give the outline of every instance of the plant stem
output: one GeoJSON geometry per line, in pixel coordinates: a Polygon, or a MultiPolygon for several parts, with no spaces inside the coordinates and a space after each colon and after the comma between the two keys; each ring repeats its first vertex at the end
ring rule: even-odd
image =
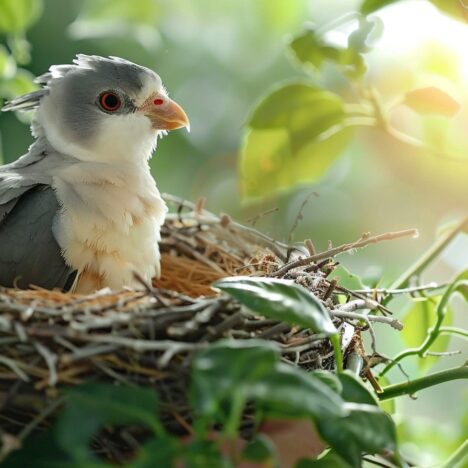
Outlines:
{"type": "Polygon", "coordinates": [[[450,457],[440,468],[453,468],[457,466],[465,466],[467,465],[462,465],[462,463],[468,455],[468,440],[465,440],[465,441],[450,457]],[[457,464],[460,463],[460,465],[457,464]]]}
{"type": "Polygon", "coordinates": [[[468,379],[468,366],[464,365],[465,366],[450,369],[428,375],[424,377],[406,382],[392,385],[384,387],[382,393],[378,393],[378,399],[382,401],[404,395],[413,394],[420,390],[449,381],[460,379],[468,379]]]}
{"type": "Polygon", "coordinates": [[[425,354],[440,334],[440,329],[445,318],[448,303],[453,293],[457,291],[461,287],[465,285],[466,281],[463,279],[464,273],[461,273],[450,285],[447,289],[437,305],[436,310],[436,321],[433,327],[428,330],[428,334],[423,342],[419,347],[406,349],[400,353],[390,362],[387,365],[379,375],[382,376],[395,366],[398,362],[407,357],[414,355],[424,358],[425,354]]]}
{"type": "Polygon", "coordinates": [[[461,336],[461,337],[468,338],[468,331],[460,328],[447,326],[445,327],[440,327],[439,330],[440,334],[451,334],[461,336]]]}
{"type": "MultiPolygon", "coordinates": [[[[451,242],[459,233],[468,227],[468,217],[465,217],[449,231],[438,239],[436,241],[422,257],[418,260],[395,281],[389,289],[400,289],[408,287],[410,279],[414,276],[418,275],[427,268],[451,242]]],[[[383,299],[382,303],[386,306],[393,297],[390,295],[383,299]]]]}
{"type": "Polygon", "coordinates": [[[330,336],[330,340],[332,344],[333,348],[337,372],[339,373],[343,372],[343,358],[341,350],[341,342],[339,333],[334,335],[330,336]]]}

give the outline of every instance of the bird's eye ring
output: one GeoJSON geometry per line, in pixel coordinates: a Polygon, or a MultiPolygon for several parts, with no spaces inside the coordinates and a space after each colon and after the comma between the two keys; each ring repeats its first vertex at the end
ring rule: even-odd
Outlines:
{"type": "Polygon", "coordinates": [[[121,100],[119,96],[113,92],[107,91],[101,94],[99,98],[99,103],[103,110],[110,112],[114,112],[118,110],[121,106],[121,100]]]}

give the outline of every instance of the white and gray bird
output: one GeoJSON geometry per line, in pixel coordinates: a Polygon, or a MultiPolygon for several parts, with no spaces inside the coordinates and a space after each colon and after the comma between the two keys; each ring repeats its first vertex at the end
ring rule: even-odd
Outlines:
{"type": "Polygon", "coordinates": [[[82,293],[90,292],[103,287],[115,289],[134,285],[134,271],[147,281],[160,274],[159,232],[167,209],[149,169],[148,161],[154,151],[158,137],[167,131],[189,126],[188,118],[182,108],[169,98],[159,76],[151,70],[120,58],[78,55],[72,64],[53,66],[35,81],[42,86],[39,90],[19,97],[6,104],[3,111],[37,109],[31,128],[36,139],[27,152],[15,162],[0,167],[0,285],[26,287],[33,284],[47,288],[57,287],[82,293]]]}

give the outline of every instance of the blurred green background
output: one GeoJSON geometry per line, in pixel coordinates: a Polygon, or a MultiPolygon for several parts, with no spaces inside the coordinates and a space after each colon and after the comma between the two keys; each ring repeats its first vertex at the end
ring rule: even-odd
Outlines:
{"type": "MultiPolygon", "coordinates": [[[[272,208],[277,210],[260,218],[255,226],[281,240],[311,238],[318,250],[357,239],[364,232],[376,233],[414,227],[420,230],[420,238],[383,244],[340,258],[343,264],[370,284],[386,284],[426,250],[440,227],[466,212],[468,207],[468,53],[466,49],[468,27],[461,17],[451,18],[426,0],[400,1],[376,13],[383,26],[383,34],[367,57],[369,70],[361,84],[377,89],[381,100],[390,104],[415,87],[438,86],[448,91],[461,106],[461,111],[451,119],[439,116],[417,116],[397,104],[390,117],[395,126],[425,142],[458,155],[450,158],[413,148],[375,129],[357,128],[354,137],[321,177],[305,174],[302,182],[254,199],[245,196],[239,152],[246,137],[246,126],[254,106],[275,86],[286,80],[302,79],[352,99],[355,89],[337,68],[326,64],[320,74],[297,63],[287,44],[308,25],[325,29],[332,43],[343,44],[354,25],[335,21],[346,14],[354,14],[362,4],[361,0],[93,0],[0,1],[0,7],[26,4],[23,15],[30,16],[31,25],[19,25],[3,37],[0,69],[4,75],[0,90],[4,98],[30,90],[30,77],[43,73],[52,64],[69,63],[76,53],[120,56],[153,69],[161,76],[172,97],[184,107],[191,121],[191,132],[175,131],[160,141],[150,166],[161,190],[193,200],[206,196],[208,210],[228,213],[242,223],[272,208]],[[27,71],[14,72],[14,64],[8,65],[8,48],[27,71]],[[298,227],[291,233],[301,207],[307,198],[298,227]]],[[[416,402],[405,398],[397,405],[401,414],[413,413],[416,417],[405,428],[409,453],[416,434],[427,447],[422,462],[430,462],[451,451],[463,433],[460,406],[464,398],[462,386],[455,382],[423,392],[416,402]]],[[[10,162],[25,152],[32,139],[28,126],[13,114],[0,114],[3,162],[10,162]]],[[[427,280],[445,281],[468,263],[468,243],[466,237],[457,239],[427,276],[427,280]]],[[[402,339],[387,330],[379,334],[379,350],[390,355],[401,349],[402,339]]],[[[456,355],[436,364],[434,369],[455,365],[463,359],[456,355]]],[[[404,367],[410,375],[417,375],[417,362],[404,367]]],[[[454,339],[448,348],[459,349],[462,344],[454,339]]],[[[457,324],[464,311],[459,307],[454,319],[457,324]]],[[[404,378],[398,371],[392,374],[396,382],[404,378]]],[[[257,182],[268,183],[268,171],[257,182]]],[[[0,19],[0,30],[5,30],[6,17],[0,19]]],[[[291,158],[287,165],[301,164],[291,158]]]]}

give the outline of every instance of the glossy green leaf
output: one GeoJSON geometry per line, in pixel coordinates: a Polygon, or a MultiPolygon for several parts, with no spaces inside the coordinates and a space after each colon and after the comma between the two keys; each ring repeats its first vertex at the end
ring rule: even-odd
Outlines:
{"type": "Polygon", "coordinates": [[[191,394],[193,406],[201,413],[208,414],[214,414],[218,408],[221,400],[231,394],[231,390],[236,388],[243,392],[244,386],[263,379],[273,371],[276,363],[279,359],[279,349],[274,343],[260,340],[220,340],[205,350],[198,352],[192,364],[192,385],[191,394]]]}
{"type": "Polygon", "coordinates": [[[83,460],[89,457],[88,444],[91,438],[98,430],[102,426],[106,424],[115,424],[138,423],[154,428],[158,405],[155,391],[148,389],[123,387],[101,384],[88,384],[69,391],[65,407],[60,416],[57,426],[57,441],[65,452],[72,454],[75,459],[83,460]]]}
{"type": "Polygon", "coordinates": [[[295,37],[290,45],[292,51],[295,57],[303,64],[312,66],[315,69],[320,69],[326,61],[334,64],[347,75],[351,78],[359,78],[366,72],[367,68],[364,60],[358,49],[353,47],[344,48],[335,46],[327,43],[325,39],[313,30],[308,30],[295,37]]]}
{"type": "Polygon", "coordinates": [[[350,468],[350,465],[346,462],[336,453],[331,449],[327,454],[319,459],[303,459],[298,462],[295,466],[295,468],[350,468]]]}
{"type": "Polygon", "coordinates": [[[304,288],[289,281],[271,278],[237,277],[229,277],[217,281],[214,286],[228,293],[239,302],[255,312],[270,318],[311,329],[318,333],[322,333],[329,336],[338,333],[327,310],[315,296],[304,288]]]}
{"type": "Polygon", "coordinates": [[[302,418],[307,415],[316,421],[326,420],[330,418],[342,417],[347,411],[341,397],[337,394],[331,391],[331,389],[312,373],[308,374],[301,370],[288,364],[278,363],[273,373],[252,389],[253,394],[257,396],[256,403],[274,418],[302,418]]]}
{"type": "Polygon", "coordinates": [[[7,34],[15,34],[23,32],[36,20],[37,20],[42,10],[42,0],[0,0],[0,33],[7,34]]]}
{"type": "MultiPolygon", "coordinates": [[[[441,297],[432,297],[427,300],[418,300],[412,303],[403,320],[404,328],[401,334],[406,346],[413,348],[419,347],[424,341],[428,333],[428,330],[436,323],[436,306],[441,297]]],[[[450,340],[450,335],[440,335],[431,347],[429,351],[442,352],[447,350],[450,340]]],[[[427,370],[440,359],[436,356],[427,356],[424,358],[418,358],[418,366],[421,372],[427,370]]],[[[451,326],[453,314],[449,307],[444,320],[444,325],[451,326]]]]}
{"type": "Polygon", "coordinates": [[[362,452],[374,454],[386,449],[394,451],[396,447],[396,431],[395,426],[390,416],[374,405],[352,403],[348,403],[344,406],[351,412],[348,416],[338,419],[318,420],[317,427],[320,434],[341,457],[352,466],[357,468],[361,467],[362,461],[361,456],[362,452]]]}
{"type": "Polygon", "coordinates": [[[275,460],[277,456],[274,444],[267,436],[263,434],[259,434],[251,441],[246,445],[242,452],[241,459],[256,462],[264,462],[270,460],[275,460]]]}
{"type": "Polygon", "coordinates": [[[300,417],[309,416],[315,419],[324,419],[342,416],[347,412],[343,408],[344,403],[340,396],[313,374],[308,374],[292,366],[280,362],[280,356],[277,348],[270,343],[259,340],[222,340],[197,353],[192,364],[193,373],[191,395],[193,406],[199,414],[220,414],[221,408],[231,404],[236,397],[243,401],[252,400],[266,413],[281,417],[300,417]]]}
{"type": "Polygon", "coordinates": [[[343,399],[347,402],[359,403],[378,406],[378,402],[374,395],[370,391],[365,385],[362,380],[356,377],[355,375],[348,371],[346,371],[341,373],[337,376],[342,385],[342,390],[341,395],[343,399]]]}
{"type": "Polygon", "coordinates": [[[321,178],[347,146],[352,134],[350,128],[345,126],[345,112],[343,102],[339,96],[315,86],[303,83],[292,83],[275,90],[262,100],[253,113],[248,123],[248,128],[242,147],[240,164],[243,189],[244,195],[248,197],[261,197],[289,188],[302,182],[315,182],[321,178]]]}
{"type": "Polygon", "coordinates": [[[361,7],[361,13],[366,14],[366,15],[374,12],[384,7],[397,2],[401,0],[364,0],[364,1],[361,7]]]}

